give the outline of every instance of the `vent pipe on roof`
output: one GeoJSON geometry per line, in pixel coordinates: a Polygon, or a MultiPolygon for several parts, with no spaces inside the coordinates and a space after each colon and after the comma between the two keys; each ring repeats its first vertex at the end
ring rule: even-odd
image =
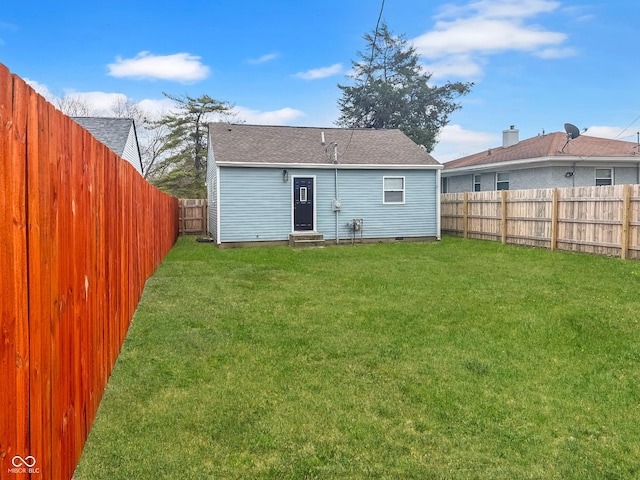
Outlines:
{"type": "Polygon", "coordinates": [[[503,131],[503,148],[506,148],[515,145],[519,142],[519,130],[515,129],[515,125],[511,125],[509,129],[503,131]]]}

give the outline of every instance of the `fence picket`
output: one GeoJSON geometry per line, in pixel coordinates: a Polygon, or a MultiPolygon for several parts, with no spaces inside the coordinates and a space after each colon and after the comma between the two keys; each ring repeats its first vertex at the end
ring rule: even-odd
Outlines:
{"type": "Polygon", "coordinates": [[[70,479],[79,459],[105,387],[146,281],[173,245],[178,235],[178,201],[150,185],[132,168],[83,129],[48,103],[21,79],[0,64],[0,212],[0,270],[0,379],[0,479],[15,478],[12,461],[16,455],[35,458],[38,478],[70,479]]]}
{"type": "Polygon", "coordinates": [[[181,235],[196,234],[207,234],[207,199],[179,199],[179,219],[180,225],[179,229],[181,235]]]}
{"type": "Polygon", "coordinates": [[[581,252],[625,258],[640,259],[640,185],[614,185],[616,186],[520,190],[496,192],[471,192],[463,194],[441,194],[442,233],[480,239],[498,240],[507,243],[581,252]]]}

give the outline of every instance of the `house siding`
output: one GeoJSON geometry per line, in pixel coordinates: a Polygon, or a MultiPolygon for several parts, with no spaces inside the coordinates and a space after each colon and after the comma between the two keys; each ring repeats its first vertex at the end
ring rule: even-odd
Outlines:
{"type": "MultiPolygon", "coordinates": [[[[437,229],[436,170],[431,170],[339,170],[339,193],[342,207],[339,218],[339,238],[352,238],[352,231],[349,225],[353,219],[363,219],[362,238],[388,238],[429,236],[440,237],[437,229]],[[383,180],[384,176],[401,176],[405,178],[405,204],[383,204],[383,180]]],[[[318,216],[326,221],[323,232],[327,231],[326,238],[335,239],[335,215],[331,210],[332,191],[328,193],[325,203],[318,205],[326,209],[326,214],[318,216]]],[[[328,184],[333,188],[333,180],[328,184]]]]}
{"type": "Polygon", "coordinates": [[[636,184],[640,183],[640,166],[638,167],[618,167],[614,168],[614,184],[636,184]]]}
{"type": "MultiPolygon", "coordinates": [[[[604,164],[600,166],[556,166],[511,170],[507,166],[505,169],[481,172],[481,191],[496,190],[496,176],[498,172],[509,172],[509,190],[531,189],[577,187],[582,186],[595,186],[595,168],[613,168],[613,184],[633,184],[638,183],[639,171],[637,167],[618,167],[604,164]],[[573,172],[572,176],[567,177],[566,172],[573,172]]],[[[473,190],[472,175],[468,174],[452,175],[447,175],[445,170],[445,175],[448,179],[449,193],[469,192],[473,190]]]]}
{"type": "Polygon", "coordinates": [[[291,230],[290,182],[283,182],[282,169],[270,168],[245,168],[223,167],[219,169],[219,178],[217,184],[220,191],[219,220],[219,243],[232,242],[266,241],[286,240],[291,230]]]}
{"type": "Polygon", "coordinates": [[[142,176],[142,171],[141,160],[134,128],[133,129],[133,124],[128,135],[127,140],[123,149],[122,158],[129,162],[142,176]]]}
{"type": "Polygon", "coordinates": [[[448,193],[456,193],[472,191],[473,189],[473,176],[469,174],[461,175],[448,177],[444,177],[448,179],[448,193]]]}
{"type": "MultiPolygon", "coordinates": [[[[336,240],[336,214],[332,208],[332,200],[336,198],[335,169],[288,169],[289,179],[284,181],[282,168],[252,168],[222,167],[219,171],[220,205],[219,242],[279,241],[287,239],[292,230],[292,180],[294,176],[307,176],[316,178],[316,230],[328,240],[336,240]]],[[[341,241],[353,238],[350,223],[354,218],[363,219],[362,238],[439,237],[437,206],[437,170],[383,169],[342,169],[338,170],[338,186],[341,209],[338,215],[338,234],[341,241]],[[405,204],[383,204],[383,176],[401,176],[405,178],[405,204]]]]}
{"type": "Polygon", "coordinates": [[[207,197],[208,207],[207,211],[208,213],[208,228],[211,238],[217,241],[218,229],[218,210],[217,191],[218,193],[217,184],[217,166],[216,168],[214,157],[211,150],[209,150],[207,161],[207,178],[206,178],[208,198],[207,197]]]}

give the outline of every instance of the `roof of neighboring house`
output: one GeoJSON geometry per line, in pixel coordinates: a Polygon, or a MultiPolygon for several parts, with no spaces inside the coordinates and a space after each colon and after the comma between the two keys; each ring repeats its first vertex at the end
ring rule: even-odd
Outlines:
{"type": "Polygon", "coordinates": [[[290,164],[333,165],[336,143],[338,154],[338,165],[366,166],[422,166],[440,167],[439,162],[399,130],[393,129],[385,130],[303,127],[250,125],[242,124],[213,123],[209,125],[210,139],[216,163],[245,164],[290,164]]]}
{"type": "Polygon", "coordinates": [[[592,157],[600,159],[607,157],[627,158],[637,156],[640,162],[639,150],[636,143],[582,135],[567,142],[567,134],[563,132],[556,132],[523,140],[511,146],[505,147],[500,146],[444,163],[445,170],[530,159],[558,160],[579,158],[584,159],[592,157]]]}
{"type": "Polygon", "coordinates": [[[72,117],[73,120],[87,130],[97,139],[118,155],[122,157],[133,123],[133,120],[129,118],[114,118],[92,117],[72,117]]]}

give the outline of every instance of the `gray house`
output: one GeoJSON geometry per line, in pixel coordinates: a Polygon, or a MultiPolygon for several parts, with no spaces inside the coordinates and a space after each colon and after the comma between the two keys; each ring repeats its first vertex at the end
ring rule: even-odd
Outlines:
{"type": "Polygon", "coordinates": [[[520,141],[518,130],[513,127],[503,132],[503,145],[445,163],[442,175],[442,193],[449,193],[513,189],[553,188],[640,183],[640,154],[638,144],[630,142],[600,138],[584,135],[573,138],[565,132],[558,132],[546,134],[520,141]]]}
{"type": "Polygon", "coordinates": [[[128,162],[142,175],[143,169],[134,119],[126,118],[84,117],[72,117],[73,120],[87,130],[98,140],[119,156],[128,162]]]}
{"type": "Polygon", "coordinates": [[[383,130],[264,126],[238,124],[214,123],[209,125],[209,143],[207,177],[210,235],[218,246],[238,246],[260,242],[271,244],[292,243],[299,238],[332,243],[440,239],[439,193],[441,165],[425,151],[398,130],[383,130]]]}

